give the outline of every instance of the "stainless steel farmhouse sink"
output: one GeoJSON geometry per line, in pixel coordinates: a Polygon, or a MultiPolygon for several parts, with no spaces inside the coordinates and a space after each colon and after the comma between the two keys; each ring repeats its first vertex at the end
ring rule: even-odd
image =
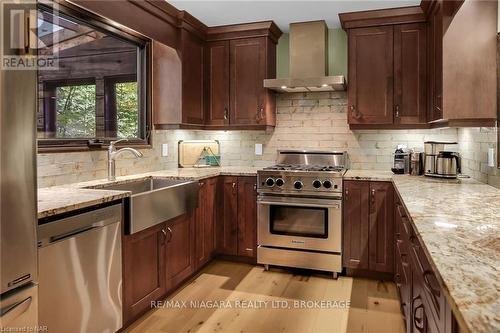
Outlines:
{"type": "Polygon", "coordinates": [[[186,213],[196,208],[198,204],[198,181],[166,179],[147,178],[120,184],[110,184],[95,186],[91,188],[100,189],[126,191],[131,191],[133,195],[126,201],[125,208],[125,233],[130,234],[138,232],[186,213]]]}

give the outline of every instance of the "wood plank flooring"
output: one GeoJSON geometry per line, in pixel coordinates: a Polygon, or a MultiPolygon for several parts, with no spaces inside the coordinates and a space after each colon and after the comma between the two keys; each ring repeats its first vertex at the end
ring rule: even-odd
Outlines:
{"type": "Polygon", "coordinates": [[[215,260],[178,291],[167,299],[163,307],[156,308],[150,311],[125,331],[129,333],[226,332],[244,333],[248,332],[271,333],[279,332],[316,333],[328,332],[335,333],[363,333],[367,332],[404,333],[403,319],[400,313],[396,286],[392,283],[345,277],[334,280],[328,275],[315,274],[308,271],[295,271],[273,268],[269,271],[264,271],[263,267],[215,260]],[[345,307],[346,302],[350,302],[350,306],[345,307]]]}

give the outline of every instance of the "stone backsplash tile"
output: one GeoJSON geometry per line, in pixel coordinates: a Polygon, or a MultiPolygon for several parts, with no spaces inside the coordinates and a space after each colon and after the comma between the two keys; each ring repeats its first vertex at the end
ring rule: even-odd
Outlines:
{"type": "MultiPolygon", "coordinates": [[[[457,129],[411,130],[365,130],[351,131],[347,123],[347,101],[345,92],[319,92],[315,93],[291,93],[277,95],[277,127],[272,131],[204,131],[182,130],[157,130],[152,133],[153,148],[142,150],[145,156],[141,159],[124,156],[117,161],[117,175],[122,175],[159,170],[177,167],[177,140],[196,139],[215,139],[220,141],[221,146],[222,164],[229,166],[239,165],[258,166],[266,166],[274,164],[278,149],[311,149],[348,151],[351,161],[351,168],[364,169],[389,170],[392,164],[392,154],[398,144],[405,144],[411,148],[423,149],[423,141],[428,140],[457,140],[457,129]],[[161,145],[165,143],[169,144],[169,157],[161,157],[161,145]],[[254,152],[255,143],[263,144],[263,155],[257,157],[254,152]]],[[[38,154],[38,187],[43,187],[107,177],[106,160],[107,156],[105,151],[57,154],[38,154]]]]}
{"type": "Polygon", "coordinates": [[[491,128],[462,128],[458,129],[458,137],[459,147],[462,158],[462,173],[466,174],[482,182],[487,183],[500,189],[500,170],[496,167],[489,167],[487,164],[487,154],[489,148],[494,148],[496,153],[497,141],[497,129],[493,127],[491,128]]]}

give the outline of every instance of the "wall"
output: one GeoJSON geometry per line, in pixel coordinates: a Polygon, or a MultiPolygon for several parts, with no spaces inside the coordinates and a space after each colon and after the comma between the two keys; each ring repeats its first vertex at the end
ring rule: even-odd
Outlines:
{"type": "MultiPolygon", "coordinates": [[[[336,29],[328,29],[328,53],[329,75],[343,75],[347,78],[347,35],[345,31],[340,28],[336,29]]],[[[278,41],[277,50],[277,78],[289,78],[289,35],[284,33],[278,41]]]]}
{"type": "Polygon", "coordinates": [[[421,130],[367,130],[351,131],[347,123],[346,92],[292,93],[278,95],[277,125],[273,132],[268,133],[251,131],[227,132],[198,132],[198,139],[217,139],[221,140],[222,161],[223,165],[238,165],[242,163],[263,166],[273,164],[276,159],[276,150],[282,149],[347,150],[351,161],[351,168],[364,169],[390,170],[392,163],[392,154],[398,144],[405,144],[410,148],[418,148],[423,150],[423,142],[427,140],[436,140],[457,141],[457,129],[421,130]],[[255,156],[254,150],[255,143],[263,143],[263,156],[255,156]]]}
{"type": "MultiPolygon", "coordinates": [[[[93,151],[91,152],[57,153],[43,154],[38,154],[38,187],[45,187],[105,178],[107,177],[107,151],[93,151]]],[[[195,134],[191,131],[173,130],[168,131],[153,131],[153,149],[139,149],[145,157],[137,159],[128,154],[123,155],[119,157],[116,163],[116,174],[119,176],[160,170],[177,167],[177,141],[194,138],[195,134]],[[161,157],[161,143],[168,143],[169,147],[169,157],[161,157]]]]}
{"type": "MultiPolygon", "coordinates": [[[[218,139],[221,143],[222,165],[230,165],[266,166],[275,163],[277,149],[298,149],[347,150],[351,160],[351,168],[390,170],[392,163],[392,154],[398,144],[405,144],[412,148],[417,147],[422,148],[424,140],[442,140],[457,141],[457,129],[425,130],[376,130],[350,131],[347,123],[346,92],[334,92],[332,93],[298,93],[278,95],[277,126],[272,132],[256,131],[185,131],[181,130],[157,131],[153,132],[153,149],[143,150],[144,158],[135,159],[126,155],[117,160],[117,175],[125,175],[177,167],[177,141],[183,139],[218,139]],[[161,157],[161,143],[169,143],[169,157],[161,157]],[[255,156],[254,148],[256,143],[263,143],[263,156],[255,156]]],[[[89,152],[57,154],[39,154],[38,159],[39,186],[43,187],[107,177],[106,151],[89,152]]]]}
{"type": "Polygon", "coordinates": [[[493,167],[489,167],[487,164],[487,156],[488,148],[494,148],[496,155],[497,135],[497,128],[460,128],[458,131],[458,139],[460,151],[462,158],[463,173],[468,175],[482,182],[487,183],[500,189],[500,169],[493,167]]]}

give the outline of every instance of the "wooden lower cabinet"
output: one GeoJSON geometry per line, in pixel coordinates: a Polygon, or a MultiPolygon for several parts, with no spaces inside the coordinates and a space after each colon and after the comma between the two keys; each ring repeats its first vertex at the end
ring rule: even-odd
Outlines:
{"type": "Polygon", "coordinates": [[[256,257],[257,247],[257,205],[256,182],[256,177],[239,177],[238,180],[238,244],[238,255],[252,258],[256,257]]]}
{"type": "Polygon", "coordinates": [[[224,255],[237,255],[238,251],[238,242],[237,235],[238,227],[237,223],[238,217],[238,177],[226,176],[220,178],[220,202],[219,221],[217,233],[217,253],[224,255]]]}
{"type": "Polygon", "coordinates": [[[393,185],[389,182],[370,182],[370,203],[369,226],[369,269],[372,271],[387,273],[392,273],[394,270],[394,243],[393,216],[394,212],[393,193],[393,185]]]}
{"type": "Polygon", "coordinates": [[[256,177],[228,177],[205,178],[199,182],[198,207],[192,211],[134,234],[123,236],[123,305],[124,327],[128,326],[137,318],[151,308],[151,302],[162,299],[177,288],[213,258],[217,249],[218,254],[255,261],[257,242],[256,230],[257,226],[256,177]]]}
{"type": "Polygon", "coordinates": [[[188,213],[175,218],[167,222],[166,259],[166,281],[167,292],[175,288],[195,271],[194,254],[194,228],[193,224],[194,218],[194,214],[190,214],[188,213]]]}
{"type": "Polygon", "coordinates": [[[220,222],[217,234],[217,253],[223,255],[256,258],[257,236],[257,217],[256,194],[256,177],[239,177],[225,176],[220,180],[221,192],[220,201],[221,199],[219,218],[220,222]]]}
{"type": "Polygon", "coordinates": [[[393,214],[393,185],[389,182],[345,181],[343,186],[345,191],[343,233],[344,242],[343,253],[343,260],[344,266],[350,269],[366,270],[379,273],[393,273],[394,269],[393,214]]]}
{"type": "Polygon", "coordinates": [[[357,181],[346,181],[344,184],[344,207],[343,230],[344,239],[343,242],[343,262],[345,267],[356,269],[368,269],[368,264],[369,258],[368,253],[369,247],[368,242],[369,222],[368,224],[369,208],[369,182],[357,181]]]}
{"type": "Polygon", "coordinates": [[[130,324],[135,318],[143,313],[150,308],[150,302],[160,299],[166,292],[166,281],[165,277],[166,271],[166,236],[165,238],[166,227],[163,223],[131,235],[123,235],[123,307],[124,325],[130,324]]]}
{"type": "Polygon", "coordinates": [[[395,281],[399,292],[402,312],[405,319],[407,333],[452,333],[459,332],[459,328],[449,305],[446,300],[436,274],[433,270],[411,224],[410,218],[397,194],[394,196],[395,242],[395,281]]]}
{"type": "Polygon", "coordinates": [[[215,248],[215,222],[216,214],[215,210],[217,206],[216,198],[217,194],[217,177],[199,181],[199,193],[198,206],[195,217],[195,264],[197,269],[201,267],[211,260],[214,254],[215,248]]]}

